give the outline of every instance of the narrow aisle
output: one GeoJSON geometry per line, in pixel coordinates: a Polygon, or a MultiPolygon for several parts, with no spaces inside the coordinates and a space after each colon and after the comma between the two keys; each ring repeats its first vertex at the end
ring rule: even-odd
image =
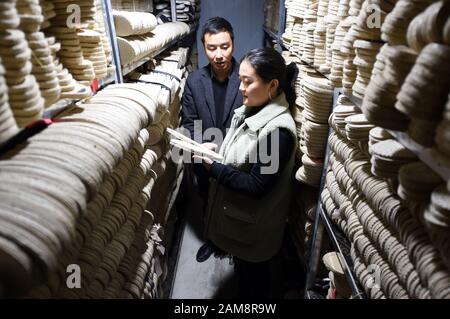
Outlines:
{"type": "MultiPolygon", "coordinates": [[[[172,289],[170,299],[201,299],[224,298],[232,298],[236,295],[237,287],[237,283],[234,277],[234,269],[230,262],[229,258],[220,259],[212,256],[206,261],[202,263],[198,263],[195,258],[196,254],[198,250],[204,242],[202,238],[203,217],[202,214],[202,201],[198,194],[196,186],[190,182],[184,187],[185,191],[184,221],[181,226],[180,230],[182,234],[180,242],[172,289]]],[[[185,178],[189,181],[189,172],[185,178]]]]}

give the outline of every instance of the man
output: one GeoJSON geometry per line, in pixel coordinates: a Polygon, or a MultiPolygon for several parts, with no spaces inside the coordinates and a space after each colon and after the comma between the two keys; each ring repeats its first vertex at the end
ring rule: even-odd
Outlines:
{"type": "MultiPolygon", "coordinates": [[[[226,133],[226,129],[230,127],[232,117],[235,109],[243,105],[242,96],[239,91],[239,63],[233,58],[234,46],[234,37],[232,25],[224,18],[216,17],[208,20],[202,28],[202,41],[209,64],[202,68],[190,74],[188,78],[182,100],[182,126],[188,130],[191,138],[200,143],[213,142],[220,145],[226,133]]],[[[208,175],[204,168],[201,164],[194,164],[193,169],[196,176],[200,194],[206,207],[208,188],[208,175]]],[[[214,251],[214,247],[208,243],[200,248],[197,254],[197,261],[201,262],[207,260],[214,251]]]]}

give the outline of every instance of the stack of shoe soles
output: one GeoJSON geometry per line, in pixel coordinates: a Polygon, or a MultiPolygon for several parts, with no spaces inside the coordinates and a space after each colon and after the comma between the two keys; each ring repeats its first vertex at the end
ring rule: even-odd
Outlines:
{"type": "Polygon", "coordinates": [[[145,12],[138,12],[118,11],[113,11],[114,23],[116,31],[117,36],[124,37],[135,35],[140,35],[148,33],[155,29],[157,22],[155,17],[153,14],[145,12]]]}
{"type": "Polygon", "coordinates": [[[298,19],[297,18],[294,24],[292,34],[293,32],[292,39],[290,48],[290,52],[297,56],[297,57],[301,58],[303,51],[303,43],[300,42],[302,35],[302,20],[298,19]]]}
{"type": "Polygon", "coordinates": [[[398,196],[406,202],[404,203],[415,202],[429,202],[431,193],[437,186],[443,182],[440,176],[437,174],[421,161],[416,161],[404,165],[400,168],[399,175],[399,185],[397,190],[398,196]]]}
{"type": "MultiPolygon", "coordinates": [[[[50,20],[52,27],[49,32],[55,36],[61,44],[61,50],[57,53],[65,67],[67,67],[77,81],[82,85],[89,86],[92,80],[96,77],[93,64],[103,64],[103,56],[105,56],[107,61],[112,59],[110,56],[111,48],[105,31],[103,13],[101,3],[97,0],[80,0],[76,2],[63,0],[54,4],[57,16],[50,20]],[[79,32],[83,33],[85,29],[100,34],[100,42],[96,39],[94,44],[91,39],[87,44],[85,37],[83,47],[88,48],[83,51],[80,42],[79,32]],[[74,19],[72,11],[68,9],[75,4],[80,8],[80,19],[74,19]],[[93,49],[96,51],[92,61],[83,56],[84,51],[91,57],[93,49]],[[80,60],[80,55],[83,62],[75,63],[72,60],[80,60]],[[100,59],[98,55],[102,56],[100,59]]],[[[105,71],[103,65],[98,69],[102,69],[97,78],[100,79],[106,76],[109,70],[105,71]]],[[[77,86],[76,90],[80,90],[77,86]]]]}
{"type": "Polygon", "coordinates": [[[298,181],[302,182],[311,186],[315,186],[316,187],[320,185],[320,181],[323,167],[324,163],[322,158],[315,159],[311,158],[304,154],[302,157],[302,161],[303,165],[298,169],[295,176],[298,181]]]}
{"type": "Polygon", "coordinates": [[[441,254],[441,256],[449,269],[450,267],[450,202],[450,193],[444,183],[432,192],[431,197],[431,202],[425,210],[424,215],[425,223],[430,234],[431,238],[441,254]]]}
{"type": "Polygon", "coordinates": [[[369,135],[369,146],[368,150],[370,155],[372,152],[371,150],[373,146],[379,142],[394,138],[386,131],[386,130],[380,127],[375,127],[370,130],[369,135]]]}
{"type": "Polygon", "coordinates": [[[77,33],[80,43],[81,51],[82,49],[83,58],[90,61],[93,65],[94,73],[95,78],[100,79],[106,77],[108,73],[107,68],[107,60],[105,51],[103,48],[102,35],[96,31],[87,29],[83,29],[77,33]]]}
{"type": "Polygon", "coordinates": [[[310,64],[314,64],[314,54],[315,50],[314,45],[314,33],[316,25],[316,16],[308,9],[305,14],[305,17],[303,21],[303,25],[302,30],[304,39],[303,48],[302,60],[310,64]]]}
{"type": "Polygon", "coordinates": [[[425,10],[426,7],[436,1],[432,0],[415,1],[403,0],[398,0],[391,12],[387,15],[381,28],[382,34],[381,36],[383,41],[387,42],[392,45],[407,45],[407,33],[408,27],[413,19],[420,13],[425,10]]]}
{"type": "Polygon", "coordinates": [[[157,60],[160,65],[164,65],[164,67],[168,67],[170,66],[173,70],[173,72],[179,72],[176,70],[180,69],[184,69],[187,62],[188,56],[188,48],[178,48],[180,49],[174,51],[164,52],[157,56],[157,60]]]}
{"type": "Polygon", "coordinates": [[[417,107],[411,106],[412,103],[403,96],[404,103],[398,103],[399,110],[402,110],[411,117],[411,123],[408,132],[411,137],[420,144],[430,146],[434,143],[433,138],[433,133],[440,118],[440,112],[446,94],[450,89],[447,71],[448,67],[444,67],[448,64],[447,58],[450,41],[450,6],[448,2],[440,1],[431,5],[424,11],[415,17],[410,24],[408,29],[407,38],[408,45],[422,56],[420,60],[420,65],[415,65],[408,80],[408,84],[405,83],[405,90],[404,95],[409,94],[413,94],[420,90],[422,99],[415,103],[428,103],[433,95],[430,111],[425,114],[417,111],[417,107]],[[445,43],[446,45],[431,46],[430,42],[445,43]],[[429,88],[433,85],[433,89],[429,88]]]}
{"type": "MultiPolygon", "coordinates": [[[[347,32],[342,41],[340,48],[341,53],[344,55],[344,59],[342,69],[342,78],[341,85],[345,93],[352,94],[352,90],[357,74],[357,67],[353,62],[356,55],[352,40],[348,32],[347,32]]],[[[348,25],[351,25],[355,23],[356,17],[350,16],[345,19],[348,21],[344,22],[348,25]]]]}
{"type": "MultiPolygon", "coordinates": [[[[423,225],[415,218],[395,195],[387,180],[379,178],[371,174],[371,165],[365,156],[342,136],[332,133],[330,140],[331,153],[330,160],[330,171],[327,175],[326,181],[327,189],[322,198],[325,202],[327,207],[339,211],[341,218],[346,220],[347,227],[343,229],[352,244],[351,255],[355,266],[354,270],[359,280],[369,297],[374,298],[450,298],[450,273],[437,249],[433,246],[432,242],[423,225]],[[380,285],[373,285],[373,267],[375,267],[380,279],[380,285]],[[334,203],[330,203],[330,197],[334,203]]],[[[436,201],[440,211],[444,212],[443,208],[448,201],[444,196],[436,201]]],[[[425,186],[419,188],[424,189],[430,186],[427,179],[425,186]]],[[[434,221],[442,224],[442,216],[434,221]]],[[[341,222],[340,227],[345,224],[341,222]]]]}
{"type": "Polygon", "coordinates": [[[161,48],[172,40],[179,38],[185,35],[189,32],[189,26],[182,22],[175,22],[171,23],[166,23],[159,25],[150,33],[138,36],[132,36],[125,38],[117,37],[122,65],[128,65],[153,52],[161,48]]]}
{"type": "Polygon", "coordinates": [[[333,52],[332,45],[334,41],[334,36],[336,28],[340,21],[337,16],[339,5],[339,0],[330,0],[328,4],[328,11],[324,18],[324,22],[327,26],[326,45],[326,63],[319,67],[320,71],[324,73],[330,73],[332,66],[332,56],[333,52]]]}
{"type": "MultiPolygon", "coordinates": [[[[352,93],[352,88],[357,76],[357,66],[353,62],[356,55],[355,50],[353,46],[354,39],[354,34],[347,32],[345,35],[340,48],[341,51],[344,55],[343,71],[342,80],[342,87],[345,93],[350,94],[352,93]]],[[[352,26],[357,24],[358,19],[363,1],[359,0],[351,0],[349,4],[348,16],[346,19],[346,24],[349,25],[351,30],[352,26]]]]}
{"type": "Polygon", "coordinates": [[[174,101],[177,90],[180,85],[180,83],[177,79],[176,77],[167,75],[167,74],[160,73],[157,69],[156,72],[152,72],[149,74],[141,75],[139,78],[140,81],[156,83],[160,83],[160,84],[164,85],[164,88],[169,88],[169,90],[165,89],[165,91],[168,91],[169,95],[169,103],[170,105],[172,101],[174,101]]]}
{"type": "Polygon", "coordinates": [[[125,84],[109,86],[87,102],[63,113],[58,121],[41,133],[31,138],[27,146],[19,151],[14,150],[4,155],[0,164],[0,203],[0,247],[2,258],[2,285],[6,296],[19,296],[29,291],[29,296],[41,298],[56,297],[72,298],[133,297],[156,296],[156,284],[145,285],[147,281],[158,282],[158,275],[155,266],[153,250],[158,237],[153,230],[153,215],[144,211],[150,196],[155,180],[163,174],[170,155],[167,142],[160,136],[150,136],[152,122],[167,124],[167,120],[163,118],[168,106],[159,104],[146,85],[125,84]],[[67,265],[80,264],[83,284],[81,289],[68,289],[65,284],[67,265]]]}
{"type": "MultiPolygon", "coordinates": [[[[105,21],[103,12],[102,0],[95,0],[96,6],[96,12],[94,30],[95,31],[99,32],[101,35],[102,42],[108,65],[112,63],[112,51],[110,41],[108,35],[106,31],[105,21]]],[[[112,70],[113,66],[110,66],[108,72],[109,73],[113,72],[112,70]]]]}
{"type": "Polygon", "coordinates": [[[409,123],[408,117],[394,108],[397,98],[397,94],[400,90],[402,84],[413,66],[417,56],[414,51],[405,46],[392,46],[385,44],[381,49],[377,57],[377,62],[382,71],[372,74],[370,83],[367,88],[363,99],[362,108],[363,112],[371,122],[379,126],[389,129],[405,131],[408,127],[409,123]]]}
{"type": "Polygon", "coordinates": [[[19,28],[25,32],[28,45],[32,52],[32,56],[31,60],[32,64],[32,73],[38,82],[42,97],[45,99],[45,108],[58,100],[60,96],[61,90],[56,74],[56,70],[48,43],[43,32],[39,31],[44,20],[39,0],[28,1],[26,0],[18,0],[16,6],[21,22],[19,28]]]}
{"type": "Polygon", "coordinates": [[[369,82],[374,60],[378,50],[377,43],[380,42],[380,30],[378,25],[372,25],[374,21],[370,15],[377,15],[377,23],[382,23],[386,14],[381,3],[377,2],[373,3],[358,1],[351,1],[349,12],[350,16],[348,19],[351,26],[346,34],[341,46],[341,51],[345,54],[344,61],[344,75],[342,85],[345,91],[349,93],[353,93],[358,97],[362,98],[364,94],[364,89],[369,82]]]}
{"type": "Polygon", "coordinates": [[[112,62],[111,47],[106,31],[103,10],[101,0],[94,0],[94,4],[92,8],[95,12],[95,22],[88,25],[88,29],[84,29],[78,30],[82,32],[86,31],[95,32],[100,35],[100,41],[93,43],[92,40],[85,43],[80,37],[80,41],[82,48],[84,58],[85,58],[93,62],[97,80],[98,79],[102,79],[113,72],[113,66],[108,66],[108,64],[112,62]],[[94,48],[96,52],[94,56],[90,50],[94,52],[94,48]],[[88,57],[92,55],[92,59],[88,57]]]}
{"type": "MultiPolygon", "coordinates": [[[[367,269],[371,263],[376,266],[381,278],[390,275],[397,279],[396,284],[389,292],[392,298],[403,298],[407,296],[406,292],[398,283],[398,278],[393,271],[389,269],[387,258],[379,253],[384,248],[377,249],[374,242],[368,239],[372,235],[370,226],[366,224],[366,218],[374,215],[369,206],[364,202],[364,198],[360,192],[351,194],[347,184],[352,182],[344,166],[338,157],[330,156],[330,162],[332,170],[327,174],[326,183],[331,197],[337,207],[342,219],[346,220],[346,226],[342,227],[343,223],[338,223],[351,239],[352,247],[358,247],[360,252],[369,250],[370,254],[365,255],[361,253],[361,257],[372,258],[371,262],[365,260],[359,261],[355,256],[351,256],[354,261],[355,272],[359,280],[369,297],[373,299],[385,298],[385,294],[379,286],[370,285],[367,278],[361,275],[361,270],[367,269]],[[357,207],[352,206],[358,201],[357,207]]],[[[378,221],[373,218],[372,222],[378,221]]]]}
{"type": "Polygon", "coordinates": [[[304,232],[305,234],[304,245],[307,247],[309,240],[313,233],[314,223],[317,207],[314,203],[314,205],[310,205],[306,207],[305,216],[304,232]]]}
{"type": "Polygon", "coordinates": [[[371,170],[374,175],[380,177],[393,179],[397,179],[399,170],[401,166],[408,163],[416,160],[416,155],[395,140],[391,139],[380,142],[376,144],[371,147],[371,162],[372,166],[371,170]]]}
{"type": "Polygon", "coordinates": [[[300,64],[296,62],[297,66],[299,69],[299,74],[296,80],[295,87],[296,96],[295,107],[293,113],[294,120],[296,125],[297,133],[297,137],[300,138],[301,134],[301,130],[302,124],[304,120],[303,118],[304,104],[304,95],[303,97],[304,92],[302,88],[302,77],[303,79],[305,73],[303,69],[302,68],[302,64],[300,64]]]}
{"type": "Polygon", "coordinates": [[[8,98],[7,87],[4,76],[5,74],[5,70],[2,64],[0,58],[0,144],[2,144],[12,137],[18,132],[18,128],[13,114],[9,105],[8,98]]]}
{"type": "Polygon", "coordinates": [[[321,202],[322,202],[328,216],[335,224],[339,225],[340,229],[343,230],[347,228],[345,219],[340,218],[339,213],[335,204],[326,185],[324,185],[321,195],[321,202]]]}
{"type": "Polygon", "coordinates": [[[50,20],[52,26],[73,28],[76,25],[77,28],[87,28],[95,23],[96,13],[96,7],[95,0],[60,0],[56,1],[53,1],[55,8],[56,16],[50,20]],[[76,9],[80,16],[74,19],[73,12],[74,5],[77,5],[76,9]],[[71,23],[76,24],[71,26],[71,23]]]}
{"type": "Polygon", "coordinates": [[[317,68],[326,63],[326,29],[327,31],[326,25],[324,21],[324,18],[328,11],[328,1],[324,0],[319,1],[317,11],[317,20],[316,27],[314,33],[314,44],[315,48],[314,59],[314,66],[317,68]]]}
{"type": "Polygon", "coordinates": [[[19,27],[32,31],[37,27],[32,15],[30,15],[30,19],[25,19],[21,21],[18,11],[16,9],[16,1],[6,1],[1,3],[0,8],[0,14],[3,16],[0,20],[0,28],[2,31],[0,34],[0,56],[6,72],[5,77],[8,90],[9,104],[16,120],[17,124],[21,127],[25,126],[31,122],[41,118],[43,113],[44,105],[36,78],[31,74],[32,68],[31,57],[32,59],[32,52],[29,47],[24,33],[19,27]]]}
{"type": "Polygon", "coordinates": [[[406,78],[397,96],[396,109],[409,116],[412,120],[408,130],[409,135],[420,144],[430,147],[433,143],[435,129],[439,123],[446,103],[450,89],[450,46],[436,43],[429,43],[420,53],[415,64],[406,78]]]}
{"type": "MultiPolygon", "coordinates": [[[[329,201],[328,205],[331,209],[334,205],[334,209],[327,212],[331,220],[340,226],[343,231],[348,231],[348,227],[345,221],[344,208],[350,204],[338,183],[336,181],[334,173],[331,169],[331,165],[326,177],[326,187],[329,192],[334,194],[333,196],[329,195],[329,199],[326,197],[323,198],[324,202],[329,201]],[[339,206],[336,206],[333,200],[336,200],[336,204],[339,206]]],[[[329,158],[331,159],[330,164],[335,166],[339,164],[335,160],[334,154],[329,158]]],[[[340,165],[339,167],[335,167],[336,171],[336,175],[339,174],[339,171],[343,172],[340,165]]]]}
{"type": "Polygon", "coordinates": [[[306,33],[304,29],[304,15],[306,11],[306,3],[302,1],[301,5],[302,7],[302,11],[298,13],[301,16],[296,19],[293,29],[293,39],[291,48],[291,52],[293,52],[299,58],[303,60],[304,48],[304,44],[306,33]]]}
{"type": "Polygon", "coordinates": [[[370,123],[364,115],[365,114],[355,114],[357,115],[352,115],[344,119],[346,123],[345,130],[347,139],[358,146],[362,152],[368,155],[368,151],[369,131],[375,126],[370,123]]]}
{"type": "Polygon", "coordinates": [[[154,6],[153,1],[139,0],[111,0],[111,5],[114,10],[136,11],[143,12],[153,12],[154,10],[154,6]]]}
{"type": "Polygon", "coordinates": [[[330,79],[335,87],[342,87],[343,71],[345,55],[341,50],[341,48],[344,38],[351,26],[350,20],[346,19],[345,20],[346,16],[343,16],[344,20],[341,20],[337,26],[334,35],[334,39],[333,43],[331,47],[332,51],[332,66],[331,68],[330,79]]]}
{"type": "Polygon", "coordinates": [[[48,0],[39,0],[40,5],[42,9],[42,15],[44,16],[44,20],[41,25],[41,29],[43,30],[49,27],[50,27],[51,24],[49,20],[55,17],[56,15],[55,7],[53,3],[48,0]]]}
{"type": "Polygon", "coordinates": [[[352,103],[348,98],[341,94],[338,98],[336,105],[329,119],[329,125],[337,132],[345,136],[346,121],[344,120],[349,116],[357,114],[361,114],[359,108],[352,103]]]}
{"type": "Polygon", "coordinates": [[[303,79],[308,76],[313,75],[317,73],[314,69],[307,65],[301,62],[296,64],[299,70],[298,78],[297,76],[295,87],[296,99],[296,105],[297,105],[303,110],[305,106],[305,95],[303,87],[304,85],[304,81],[303,79]]]}
{"type": "MultiPolygon", "coordinates": [[[[376,75],[382,73],[386,63],[386,58],[384,50],[386,50],[388,46],[386,43],[382,45],[376,57],[376,60],[373,66],[372,72],[371,79],[376,75]]],[[[405,46],[396,46],[402,48],[405,46]]]]}
{"type": "Polygon", "coordinates": [[[293,15],[293,6],[294,2],[290,1],[292,2],[287,2],[285,3],[286,9],[286,26],[282,36],[283,45],[284,45],[290,52],[292,43],[293,35],[293,29],[295,22],[296,18],[293,15]]]}
{"type": "Polygon", "coordinates": [[[92,62],[83,58],[82,48],[81,50],[80,40],[77,33],[77,29],[65,27],[56,27],[52,26],[49,31],[61,44],[61,48],[57,53],[59,59],[77,81],[83,84],[89,84],[95,77],[95,73],[92,62]]]}
{"type": "MultiPolygon", "coordinates": [[[[77,84],[73,77],[65,67],[61,63],[56,53],[61,50],[61,44],[48,30],[51,26],[50,20],[56,16],[56,13],[54,4],[46,0],[40,0],[40,4],[42,8],[42,13],[44,17],[44,20],[41,26],[41,31],[44,33],[55,69],[55,70],[59,84],[60,90],[59,98],[81,98],[89,96],[90,90],[77,84]]],[[[50,100],[45,97],[45,93],[42,93],[44,98],[46,98],[46,106],[49,106],[50,100]]],[[[41,65],[38,61],[37,71],[39,72],[41,65]]],[[[42,59],[38,60],[42,63],[42,59]]],[[[33,58],[33,63],[36,61],[33,58]]]]}
{"type": "Polygon", "coordinates": [[[290,18],[294,20],[298,20],[303,19],[303,15],[304,5],[305,1],[288,1],[287,3],[286,1],[287,12],[287,16],[288,14],[290,18]]]}
{"type": "MultiPolygon", "coordinates": [[[[193,22],[199,18],[199,12],[200,8],[197,0],[175,0],[176,15],[177,21],[188,23],[193,22]]],[[[159,0],[155,7],[157,13],[158,23],[163,23],[172,22],[171,9],[170,5],[168,0],[159,0]]]]}
{"type": "Polygon", "coordinates": [[[407,42],[410,48],[418,52],[419,52],[429,43],[433,42],[450,44],[449,33],[450,24],[448,20],[450,16],[450,4],[446,1],[437,1],[430,5],[421,13],[412,20],[408,28],[407,35],[407,42]]]}
{"type": "Polygon", "coordinates": [[[329,115],[330,115],[332,106],[333,89],[329,81],[325,78],[319,75],[309,75],[304,78],[303,83],[304,107],[303,115],[307,120],[323,124],[327,123],[329,115]]]}
{"type": "Polygon", "coordinates": [[[363,40],[356,40],[354,43],[355,50],[356,52],[356,56],[353,63],[357,66],[357,75],[353,89],[353,94],[358,97],[362,99],[364,96],[367,87],[370,81],[371,74],[374,64],[376,60],[376,56],[382,45],[382,43],[363,40]]]}
{"type": "MultiPolygon", "coordinates": [[[[443,155],[449,162],[450,156],[450,93],[447,102],[445,111],[443,114],[443,118],[440,123],[436,131],[435,141],[435,145],[433,151],[439,155],[443,155]]],[[[447,165],[450,166],[450,164],[447,165]]]]}
{"type": "Polygon", "coordinates": [[[333,92],[329,81],[323,77],[317,75],[317,74],[304,74],[302,81],[302,101],[304,108],[302,113],[303,121],[300,133],[300,150],[303,154],[302,161],[305,166],[304,158],[306,162],[306,166],[299,168],[299,176],[307,176],[312,179],[306,184],[313,185],[317,185],[320,181],[320,175],[317,171],[323,164],[323,159],[325,155],[326,142],[329,128],[327,122],[331,111],[332,97],[333,92]]]}
{"type": "Polygon", "coordinates": [[[316,158],[324,158],[327,138],[329,129],[328,124],[320,124],[306,120],[303,121],[300,138],[300,143],[301,151],[311,157],[316,158]]]}
{"type": "MultiPolygon", "coordinates": [[[[385,220],[391,225],[397,228],[402,242],[404,242],[408,250],[408,252],[419,273],[421,280],[430,290],[431,294],[435,299],[437,295],[441,298],[448,295],[450,291],[450,278],[448,270],[441,270],[444,266],[441,259],[437,255],[436,249],[429,244],[429,239],[425,235],[423,227],[417,223],[415,219],[407,219],[408,215],[403,212],[393,208],[399,205],[394,198],[380,206],[385,220]],[[396,215],[399,220],[396,226],[395,221],[396,215]],[[439,287],[433,286],[440,281],[439,287]],[[435,258],[433,261],[429,258],[435,258]]],[[[373,204],[376,205],[381,201],[385,199],[378,197],[377,201],[373,204]]]]}

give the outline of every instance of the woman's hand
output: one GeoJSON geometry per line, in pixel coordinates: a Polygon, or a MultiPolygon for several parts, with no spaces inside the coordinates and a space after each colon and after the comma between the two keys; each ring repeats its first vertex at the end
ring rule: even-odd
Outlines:
{"type": "Polygon", "coordinates": [[[214,161],[211,159],[205,156],[197,155],[199,154],[195,154],[191,157],[195,160],[198,160],[202,162],[202,163],[208,172],[209,171],[214,161]]]}
{"type": "Polygon", "coordinates": [[[202,146],[212,151],[217,152],[218,148],[218,145],[214,143],[208,142],[207,143],[203,143],[202,146]]]}
{"type": "MultiPolygon", "coordinates": [[[[211,166],[212,165],[214,161],[208,157],[197,154],[195,154],[191,157],[195,160],[197,160],[201,161],[205,168],[209,171],[211,166]]],[[[211,151],[212,151],[216,152],[218,148],[218,145],[214,143],[206,142],[208,143],[203,143],[202,146],[211,151]]]]}

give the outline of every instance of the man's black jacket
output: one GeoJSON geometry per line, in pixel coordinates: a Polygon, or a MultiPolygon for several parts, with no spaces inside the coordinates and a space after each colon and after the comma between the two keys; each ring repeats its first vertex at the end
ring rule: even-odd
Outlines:
{"type": "Polygon", "coordinates": [[[203,138],[203,132],[209,128],[219,128],[224,135],[225,129],[230,126],[232,117],[236,108],[240,107],[243,103],[242,96],[239,90],[240,81],[239,80],[239,63],[233,59],[233,69],[229,76],[229,81],[224,106],[222,123],[217,123],[212,80],[212,73],[210,64],[204,67],[191,73],[188,78],[182,100],[182,126],[189,130],[191,138],[201,143],[211,141],[203,138]],[[194,135],[194,121],[202,120],[202,127],[196,128],[197,136],[194,135]]]}

